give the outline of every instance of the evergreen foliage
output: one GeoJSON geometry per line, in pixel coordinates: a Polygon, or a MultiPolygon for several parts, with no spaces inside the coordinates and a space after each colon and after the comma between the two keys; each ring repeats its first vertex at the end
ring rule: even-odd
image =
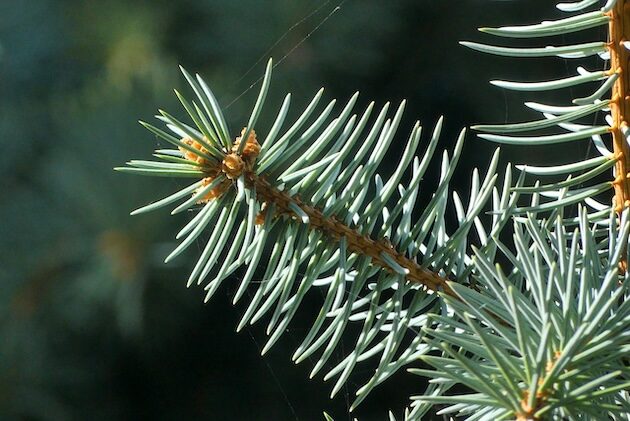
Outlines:
{"type": "Polygon", "coordinates": [[[440,181],[430,201],[420,206],[415,203],[422,179],[438,145],[443,121],[439,120],[421,157],[415,156],[423,129],[415,123],[394,174],[384,181],[376,171],[396,135],[405,103],[401,103],[392,117],[387,117],[390,104],[385,104],[372,120],[373,102],[360,114],[351,114],[358,94],[353,95],[335,118],[329,119],[336,100],[315,113],[323,91],[319,91],[294,123],[284,124],[291,98],[287,95],[271,128],[259,146],[254,129],[269,88],[272,68],[270,59],[258,98],[248,123],[234,142],[210,87],[200,78],[181,69],[197,98],[192,103],[177,93],[195,128],[183,123],[162,110],[158,116],[174,134],[169,134],[148,123],[143,123],[151,132],[178,149],[160,149],[154,154],[163,161],[132,161],[117,170],[134,174],[198,178],[193,184],[131,213],[138,214],[182,201],[171,213],[199,207],[195,217],[176,235],[182,243],[166,258],[167,262],[191,245],[206,228],[211,234],[189,278],[188,285],[205,283],[207,302],[224,280],[243,265],[248,268],[235,294],[234,303],[241,299],[261,265],[265,270],[238,328],[270,314],[268,343],[262,349],[263,355],[281,337],[312,287],[325,288],[325,298],[309,332],[292,357],[298,363],[317,353],[321,354],[310,375],[318,374],[337,347],[350,322],[362,324],[354,349],[325,375],[325,380],[339,376],[331,394],[335,396],[358,364],[369,359],[377,360],[375,374],[357,393],[356,406],[371,390],[398,370],[430,350],[415,332],[428,325],[427,313],[445,310],[437,298],[438,290],[453,294],[446,279],[467,283],[471,229],[479,240],[478,248],[493,257],[497,247],[486,239],[498,234],[509,219],[509,211],[518,196],[511,194],[509,171],[501,190],[495,188],[498,152],[493,158],[483,179],[475,169],[468,203],[464,204],[457,193],[450,191],[449,184],[461,154],[465,132],[461,132],[451,159],[446,151],[442,154],[440,181]],[[450,231],[446,226],[446,206],[455,206],[459,225],[450,231]],[[494,215],[486,228],[478,215],[490,201],[494,215]],[[260,263],[266,246],[272,249],[266,264],[260,263]],[[400,181],[407,172],[410,181],[405,186],[400,181]]]}
{"type": "MultiPolygon", "coordinates": [[[[617,48],[600,39],[591,42],[575,41],[567,45],[567,40],[588,29],[612,25],[611,11],[623,5],[624,1],[608,1],[600,10],[590,11],[597,1],[584,1],[572,3],[559,3],[558,9],[571,14],[567,18],[551,21],[544,21],[535,25],[483,28],[479,30],[502,38],[545,40],[552,36],[553,44],[542,47],[503,47],[462,41],[465,46],[482,52],[521,59],[526,58],[561,57],[573,62],[596,56],[599,62],[588,61],[584,64],[598,68],[605,66],[604,70],[590,70],[578,65],[575,75],[552,80],[522,82],[518,81],[492,80],[492,84],[504,89],[532,93],[556,90],[567,90],[587,84],[597,83],[596,87],[588,96],[573,98],[567,97],[562,105],[553,105],[536,102],[525,102],[526,107],[542,114],[542,119],[517,124],[479,125],[473,128],[483,132],[479,137],[493,142],[526,146],[541,146],[557,144],[573,144],[580,141],[592,141],[592,149],[597,155],[575,162],[564,162],[560,165],[541,167],[529,165],[518,165],[519,170],[537,177],[537,183],[533,186],[519,187],[520,192],[533,196],[531,205],[515,209],[515,213],[542,212],[577,203],[584,203],[589,210],[589,220],[593,222],[607,220],[612,206],[619,212],[625,205],[623,201],[614,205],[601,201],[602,194],[614,188],[615,182],[608,180],[602,181],[602,174],[607,174],[615,167],[614,175],[620,172],[621,167],[625,168],[625,158],[619,142],[613,142],[610,135],[621,122],[615,119],[611,110],[617,100],[611,98],[615,85],[623,76],[620,68],[615,68],[611,58],[617,48]],[[565,177],[563,181],[556,181],[558,177],[565,177]]],[[[623,143],[626,143],[627,128],[623,128],[623,143]]],[[[627,184],[626,180],[619,180],[615,184],[627,184]]]]}
{"type": "Polygon", "coordinates": [[[513,419],[626,419],[630,410],[630,373],[626,359],[630,352],[629,334],[630,308],[628,304],[628,273],[619,273],[619,262],[627,259],[629,223],[627,211],[619,222],[615,213],[610,214],[606,241],[597,242],[599,227],[589,223],[586,211],[581,210],[578,228],[567,227],[560,215],[551,225],[530,216],[523,222],[514,222],[514,253],[504,243],[499,246],[514,268],[508,274],[482,254],[477,254],[475,264],[480,290],[476,291],[453,285],[460,300],[444,297],[454,312],[450,317],[432,316],[440,327],[424,329],[426,343],[443,352],[441,356],[426,355],[420,358],[436,370],[410,369],[414,373],[431,378],[431,382],[449,388],[458,383],[466,386],[472,393],[412,397],[413,402],[451,404],[439,412],[484,420],[513,419]]]}
{"type": "Polygon", "coordinates": [[[324,377],[340,375],[331,395],[338,392],[358,362],[376,356],[379,360],[373,377],[357,391],[356,407],[374,387],[401,367],[419,359],[435,368],[410,370],[431,379],[425,395],[415,397],[405,419],[416,419],[427,413],[431,403],[452,404],[439,412],[480,420],[561,418],[598,419],[604,410],[613,419],[628,416],[627,328],[630,324],[627,271],[628,215],[617,221],[628,200],[625,164],[627,154],[624,71],[627,43],[615,37],[625,31],[623,0],[609,0],[600,11],[583,11],[598,2],[560,3],[557,8],[576,16],[522,27],[481,28],[483,32],[507,38],[540,38],[571,34],[599,26],[610,26],[610,40],[541,47],[506,47],[467,42],[461,44],[482,52],[511,57],[556,57],[579,59],[596,55],[618,67],[597,72],[578,68],[578,76],[538,82],[492,81],[501,88],[531,92],[561,89],[600,80],[601,84],[592,95],[571,100],[576,105],[560,106],[529,102],[526,106],[543,114],[542,120],[513,124],[475,126],[483,139],[507,144],[548,145],[591,139],[601,156],[548,168],[520,166],[523,175],[566,176],[566,180],[522,186],[523,176],[513,188],[509,166],[502,191],[495,189],[497,157],[496,153],[482,182],[475,169],[468,206],[453,194],[459,227],[449,233],[444,218],[452,173],[461,153],[462,132],[451,160],[443,154],[440,182],[430,201],[414,214],[416,193],[442,130],[440,120],[422,158],[413,158],[422,130],[416,122],[395,172],[386,182],[375,172],[397,130],[404,104],[387,120],[388,103],[369,126],[373,102],[362,115],[351,115],[356,94],[333,120],[325,124],[334,104],[334,100],[303,129],[321,97],[321,90],[294,124],[279,136],[291,98],[288,94],[271,129],[259,145],[254,130],[269,87],[272,65],[269,61],[258,99],[242,135],[233,142],[220,109],[205,81],[182,70],[198,99],[191,103],[177,93],[195,128],[162,111],[159,117],[177,137],[144,122],[144,126],[178,149],[155,151],[166,162],[132,161],[117,170],[139,174],[192,177],[202,180],[133,213],[140,213],[186,198],[172,213],[203,203],[202,209],[177,236],[188,235],[166,261],[180,253],[209,225],[212,234],[188,281],[200,283],[212,272],[215,277],[206,286],[208,300],[228,275],[244,264],[249,266],[234,301],[241,299],[262,256],[269,232],[277,231],[264,274],[239,327],[271,313],[264,354],[281,336],[312,286],[328,287],[322,307],[294,358],[297,363],[324,347],[310,376],[316,374],[329,359],[350,321],[364,323],[353,350],[324,377]],[[508,218],[514,219],[514,252],[498,238],[508,218]],[[469,257],[469,233],[473,226],[480,241],[474,262],[469,257]],[[499,247],[512,268],[507,276],[494,262],[499,247]],[[613,188],[617,198],[615,207],[597,201],[597,196],[613,188]],[[607,124],[577,124],[578,120],[595,115],[604,111],[607,124]],[[491,199],[492,222],[486,229],[478,215],[491,199]],[[619,177],[584,188],[614,167],[619,177]],[[474,392],[467,394],[446,394],[457,383],[474,392]],[[519,192],[532,196],[528,204],[516,206],[519,192]],[[592,211],[580,206],[577,216],[567,207],[584,202],[592,211]],[[613,155],[602,136],[612,132],[613,155]],[[400,183],[404,172],[411,170],[411,180],[407,186],[400,183]],[[615,97],[602,99],[612,87],[615,97]],[[564,132],[547,134],[555,126],[564,132]]]}
{"type": "Polygon", "coordinates": [[[490,2],[347,1],[314,35],[311,31],[337,4],[323,2],[192,1],[147,3],[28,0],[1,5],[0,36],[0,101],[1,247],[0,419],[102,419],[245,418],[255,408],[263,419],[316,418],[325,407],[338,418],[385,419],[384,406],[407,419],[630,419],[628,272],[629,213],[627,103],[629,18],[627,0],[562,0],[557,6],[548,1],[490,2]],[[165,178],[133,181],[110,170],[131,156],[145,156],[148,134],[132,120],[150,113],[154,103],[164,104],[156,122],[144,123],[157,140],[156,160],[132,160],[122,171],[165,178]],[[256,102],[239,93],[259,75],[246,71],[270,44],[280,66],[269,64],[256,102]],[[504,118],[525,123],[477,124],[480,140],[450,130],[475,121],[500,121],[504,118]],[[516,177],[492,150],[500,142],[503,157],[517,151],[516,177]],[[496,78],[497,96],[477,81],[480,63],[487,63],[483,79],[496,78]],[[478,38],[467,33],[477,15],[496,28],[482,28],[478,38]],[[209,83],[184,71],[178,75],[177,61],[200,72],[209,83]],[[264,357],[246,355],[261,334],[267,336],[259,348],[264,357]],[[378,99],[373,104],[352,93],[356,87],[378,99]],[[301,366],[282,365],[289,351],[301,366]],[[300,383],[305,368],[318,379],[300,383]],[[338,395],[327,407],[320,392],[338,395]],[[511,105],[514,98],[526,101],[523,110],[511,105]],[[200,306],[199,285],[209,306],[200,306]],[[265,320],[266,330],[248,325],[265,320]],[[434,126],[423,129],[415,116],[434,126]]]}
{"type": "MultiPolygon", "coordinates": [[[[386,119],[389,103],[384,106],[375,121],[368,125],[373,103],[360,115],[351,115],[356,94],[334,119],[326,124],[334,100],[306,125],[322,94],[320,90],[300,117],[280,136],[291,98],[288,94],[271,129],[259,145],[254,129],[269,88],[272,68],[270,59],[256,104],[240,137],[233,141],[218,103],[205,81],[182,70],[198,100],[190,102],[177,93],[195,128],[160,110],[159,117],[177,137],[144,122],[145,127],[178,149],[158,150],[155,156],[166,162],[132,161],[117,170],[139,174],[198,178],[196,183],[134,212],[141,213],[186,198],[172,213],[202,204],[201,210],[176,237],[186,236],[167,261],[190,245],[207,226],[212,233],[187,283],[202,283],[211,272],[214,277],[205,287],[207,301],[228,275],[243,265],[249,266],[234,299],[241,299],[257,268],[270,232],[274,232],[272,251],[260,283],[239,326],[271,313],[264,353],[279,339],[312,286],[327,287],[324,302],[306,338],[293,356],[297,363],[324,347],[310,376],[316,374],[329,359],[350,321],[364,323],[353,351],[324,377],[340,375],[332,394],[338,392],[357,363],[375,356],[379,359],[374,375],[358,392],[354,407],[377,385],[399,368],[419,358],[435,368],[411,370],[432,380],[426,394],[415,398],[404,418],[415,419],[427,413],[428,404],[449,403],[440,413],[464,415],[467,419],[544,418],[598,419],[603,412],[614,419],[628,415],[627,331],[630,321],[626,268],[629,225],[626,212],[619,222],[616,214],[625,208],[627,131],[624,112],[625,92],[623,67],[596,72],[578,68],[578,76],[539,82],[493,81],[502,88],[527,91],[543,91],[603,80],[596,92],[565,107],[531,102],[525,105],[543,114],[544,119],[525,123],[476,126],[484,139],[507,144],[546,145],[591,139],[602,157],[546,168],[519,167],[524,174],[568,176],[565,181],[513,187],[509,167],[501,194],[495,187],[496,153],[482,182],[475,169],[468,206],[453,194],[459,227],[448,234],[444,217],[452,173],[460,155],[463,131],[451,159],[444,153],[439,184],[430,201],[413,217],[418,189],[441,133],[440,120],[422,158],[414,158],[422,130],[416,122],[395,172],[386,182],[375,172],[398,128],[404,103],[400,105],[392,118],[386,119]],[[514,252],[498,238],[508,218],[514,217],[514,252]],[[586,188],[582,186],[614,166],[621,176],[586,188]],[[469,231],[474,227],[481,241],[473,263],[468,255],[469,231]],[[594,197],[615,186],[617,207],[598,203],[594,197]],[[608,125],[582,125],[575,121],[605,111],[608,125]],[[499,266],[492,267],[499,247],[512,268],[506,276],[499,266]],[[583,202],[596,210],[589,214],[582,206],[577,216],[563,217],[568,206],[583,202]],[[493,195],[491,225],[485,229],[479,215],[493,195]],[[474,393],[444,395],[458,382],[474,393]],[[533,195],[528,206],[516,206],[518,192],[533,195]],[[602,135],[612,132],[615,155],[606,147],[602,135]],[[401,182],[404,172],[411,170],[411,181],[405,187],[401,182]],[[611,87],[618,94],[610,100],[601,99],[611,87]],[[565,133],[543,133],[553,127],[564,129],[565,133]],[[540,135],[525,137],[519,133],[542,131],[540,135]],[[535,215],[550,213],[549,222],[535,215]],[[418,328],[425,334],[408,336],[418,328]]],[[[579,13],[564,19],[521,27],[483,28],[484,32],[508,38],[535,38],[569,34],[609,24],[611,40],[530,48],[501,47],[468,42],[462,44],[482,52],[513,57],[613,58],[612,65],[623,66],[627,44],[614,37],[625,32],[623,0],[610,0],[598,11],[582,12],[598,1],[558,4],[559,10],[579,13]]]]}

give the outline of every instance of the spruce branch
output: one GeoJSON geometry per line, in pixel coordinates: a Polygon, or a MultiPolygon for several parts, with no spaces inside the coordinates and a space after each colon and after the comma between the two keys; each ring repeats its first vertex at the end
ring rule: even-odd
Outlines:
{"type": "Polygon", "coordinates": [[[374,387],[431,349],[415,332],[430,323],[426,313],[446,310],[437,293],[455,296],[449,281],[467,284],[470,271],[471,234],[480,239],[478,248],[491,259],[497,252],[496,244],[486,240],[499,234],[509,220],[519,192],[510,192],[512,183],[509,165],[501,189],[496,188],[498,149],[484,177],[475,169],[467,205],[449,185],[462,152],[465,131],[461,132],[451,158],[447,152],[442,153],[439,182],[431,199],[419,207],[416,203],[422,180],[434,156],[441,133],[442,118],[438,122],[421,157],[415,155],[423,135],[419,122],[414,125],[393,175],[384,180],[377,172],[396,135],[405,105],[404,101],[389,118],[389,102],[373,118],[374,102],[360,114],[351,114],[358,96],[354,95],[335,118],[330,119],[335,100],[316,113],[323,91],[319,91],[293,124],[283,129],[292,96],[287,95],[267,135],[260,138],[255,129],[270,85],[272,65],[270,60],[252,115],[239,137],[233,139],[214,94],[200,76],[195,77],[181,69],[197,98],[191,102],[177,91],[177,95],[194,125],[185,124],[161,109],[157,118],[163,121],[172,134],[145,122],[141,124],[175,148],[157,150],[155,156],[162,161],[132,161],[117,170],[136,174],[198,178],[192,185],[132,212],[138,214],[184,200],[172,213],[193,209],[199,211],[175,237],[183,240],[165,260],[176,258],[206,231],[209,238],[188,280],[188,286],[210,280],[205,286],[207,302],[224,280],[243,266],[247,267],[234,296],[235,303],[244,297],[245,290],[254,290],[238,329],[269,315],[267,331],[269,339],[262,352],[266,353],[282,336],[309,291],[316,286],[325,290],[321,308],[304,340],[292,357],[298,363],[319,352],[311,377],[324,368],[351,322],[362,324],[354,349],[324,375],[326,380],[337,377],[332,394],[338,392],[359,363],[379,356],[374,375],[357,392],[356,407],[374,387]],[[446,209],[453,209],[458,221],[455,231],[446,230],[446,209]],[[265,270],[260,283],[251,283],[259,266],[265,270]],[[479,215],[490,206],[489,224],[484,224],[479,215]],[[272,249],[268,258],[262,259],[267,245],[272,249]],[[401,183],[407,174],[409,183],[401,183]]]}
{"type": "Polygon", "coordinates": [[[441,356],[420,357],[434,369],[410,369],[417,374],[429,377],[433,383],[451,388],[456,382],[471,390],[468,394],[434,396],[426,395],[413,398],[418,403],[449,404],[439,414],[458,415],[477,420],[513,419],[522,420],[565,419],[626,419],[630,406],[627,391],[630,386],[630,371],[625,360],[629,352],[630,310],[628,303],[630,280],[628,273],[619,273],[618,263],[626,259],[630,221],[626,210],[620,221],[613,210],[609,216],[610,242],[597,242],[595,230],[588,221],[586,211],[581,207],[579,229],[567,230],[559,216],[554,223],[554,229],[548,231],[546,222],[529,218],[523,222],[515,222],[514,233],[515,255],[504,245],[499,245],[516,269],[507,275],[483,255],[476,256],[474,265],[481,291],[471,291],[453,283],[453,288],[460,300],[444,296],[458,317],[450,319],[437,315],[432,317],[441,322],[438,328],[423,328],[428,342],[444,352],[441,356]],[[493,314],[500,314],[507,324],[497,324],[493,314]]]}
{"type": "Polygon", "coordinates": [[[131,213],[136,214],[179,202],[172,213],[193,209],[197,213],[175,237],[182,240],[165,261],[175,258],[202,236],[209,238],[188,279],[188,285],[205,283],[207,302],[230,275],[246,267],[234,297],[235,303],[252,291],[238,330],[267,316],[269,338],[262,351],[266,353],[282,337],[311,289],[322,289],[323,301],[304,339],[292,356],[297,364],[318,353],[311,377],[325,368],[351,323],[361,325],[353,348],[325,373],[324,380],[336,379],[331,395],[338,393],[361,362],[376,360],[374,374],[357,392],[354,408],[377,386],[400,369],[420,359],[430,367],[409,370],[432,380],[423,395],[415,397],[404,418],[419,419],[435,404],[449,404],[440,413],[478,420],[567,418],[574,419],[622,418],[629,410],[630,373],[626,363],[630,317],[628,302],[627,246],[630,221],[623,206],[628,199],[627,156],[627,15],[626,1],[610,0],[598,11],[585,11],[598,0],[557,4],[559,9],[577,15],[533,25],[481,29],[493,35],[510,38],[539,38],[571,34],[608,25],[611,39],[530,48],[462,43],[479,51],[511,57],[557,57],[575,60],[593,56],[611,60],[610,70],[590,71],[578,66],[575,76],[542,81],[492,81],[497,86],[511,90],[537,92],[597,83],[594,93],[561,106],[531,102],[524,105],[542,114],[542,118],[524,123],[476,126],[484,139],[507,144],[542,145],[591,140],[600,156],[549,167],[519,166],[521,176],[514,187],[509,166],[501,189],[496,187],[498,154],[494,155],[483,178],[475,169],[467,205],[449,187],[466,135],[462,131],[452,154],[443,153],[438,186],[428,203],[416,204],[421,181],[437,148],[443,120],[438,121],[423,155],[415,156],[423,134],[419,123],[414,124],[395,172],[385,180],[377,172],[398,131],[405,102],[389,117],[389,103],[377,113],[373,102],[362,113],[354,114],[356,93],[334,118],[335,100],[318,111],[323,92],[319,91],[294,123],[284,128],[292,95],[287,95],[266,136],[255,130],[270,86],[272,64],[270,60],[252,115],[238,137],[232,137],[218,101],[204,80],[181,69],[197,98],[193,102],[176,92],[193,125],[186,124],[161,109],[159,116],[171,133],[144,122],[145,127],[175,148],[156,150],[157,161],[134,160],[119,170],[138,174],[196,179],[191,185],[131,213]],[[514,249],[500,242],[500,233],[513,217],[514,249]],[[444,215],[452,208],[457,216],[457,228],[448,231],[444,215]],[[606,192],[615,193],[614,205],[598,202],[595,197],[606,192]],[[507,272],[494,265],[499,251],[510,264],[507,272]],[[614,180],[601,182],[601,174],[614,169],[614,180]],[[526,174],[546,180],[525,185],[526,174]],[[489,209],[489,229],[479,215],[489,209]],[[454,385],[464,386],[464,393],[452,394],[454,385]],[[530,198],[528,204],[517,203],[520,194],[530,198]],[[602,113],[607,124],[596,123],[602,113]],[[480,241],[471,244],[472,232],[480,241]]]}
{"type": "Polygon", "coordinates": [[[546,145],[591,139],[599,157],[588,157],[581,161],[549,167],[517,166],[519,170],[531,175],[545,177],[567,177],[564,181],[544,182],[519,189],[525,194],[532,195],[532,205],[518,208],[515,213],[557,211],[568,205],[582,203],[590,209],[589,221],[606,223],[610,207],[619,213],[629,204],[630,193],[628,132],[629,70],[630,3],[626,0],[594,0],[558,4],[557,8],[573,16],[553,21],[545,21],[532,25],[495,28],[480,28],[482,32],[505,38],[526,38],[541,39],[561,35],[570,39],[570,35],[599,27],[608,26],[608,40],[562,45],[553,44],[538,48],[505,47],[466,42],[461,44],[482,52],[513,57],[538,57],[557,56],[565,59],[576,60],[595,55],[610,65],[604,71],[590,71],[581,66],[577,67],[577,75],[566,78],[533,82],[495,81],[490,83],[508,90],[535,92],[562,89],[589,83],[600,84],[590,96],[573,99],[571,105],[552,105],[533,102],[524,103],[527,107],[542,114],[543,119],[530,122],[502,125],[480,125],[473,127],[482,132],[479,137],[495,142],[522,145],[546,145]],[[600,182],[600,173],[613,168],[613,180],[600,182]],[[602,203],[595,198],[609,191],[614,198],[611,203],[602,203]],[[538,134],[541,130],[556,127],[561,132],[538,134]],[[606,124],[593,123],[603,113],[606,124]],[[589,7],[604,4],[598,10],[588,11],[589,7]],[[591,123],[582,122],[586,117],[590,117],[591,123]]]}

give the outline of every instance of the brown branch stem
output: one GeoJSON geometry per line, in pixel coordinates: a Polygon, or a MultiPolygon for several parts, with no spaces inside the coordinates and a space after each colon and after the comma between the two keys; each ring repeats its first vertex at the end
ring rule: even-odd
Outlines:
{"type": "Polygon", "coordinates": [[[628,171],[630,167],[630,151],[623,132],[628,126],[630,107],[630,98],[627,93],[630,82],[629,62],[630,58],[628,49],[624,45],[625,41],[630,40],[630,2],[623,0],[618,0],[615,6],[609,13],[610,18],[609,29],[609,41],[608,46],[611,62],[611,74],[617,74],[618,76],[612,91],[611,113],[614,125],[611,129],[615,156],[619,156],[615,168],[616,177],[614,181],[615,201],[615,210],[619,213],[625,208],[630,206],[630,181],[628,171]]]}
{"type": "MultiPolygon", "coordinates": [[[[630,84],[630,58],[629,51],[623,43],[630,40],[630,2],[625,0],[617,0],[615,7],[607,14],[610,16],[608,49],[610,54],[611,66],[611,74],[619,75],[612,89],[611,114],[613,121],[612,134],[614,153],[618,158],[615,165],[615,179],[613,183],[615,195],[615,210],[619,215],[625,208],[630,207],[630,174],[628,170],[630,166],[630,149],[623,132],[628,129],[628,121],[630,117],[630,97],[628,91],[630,84]]],[[[620,271],[624,274],[627,269],[627,261],[623,258],[619,264],[620,271]]]]}
{"type": "Polygon", "coordinates": [[[447,283],[447,279],[422,267],[418,263],[399,252],[385,239],[375,240],[347,226],[333,217],[327,217],[318,209],[302,202],[300,198],[295,196],[290,196],[286,193],[277,189],[262,177],[258,177],[254,172],[245,170],[244,175],[248,185],[256,188],[256,193],[261,201],[275,204],[278,214],[295,214],[290,208],[291,202],[301,208],[309,218],[309,224],[335,239],[346,237],[349,251],[370,257],[374,263],[388,270],[394,271],[382,257],[382,253],[386,253],[399,265],[410,272],[406,277],[409,282],[420,284],[435,292],[443,292],[451,296],[456,296],[447,283]]]}

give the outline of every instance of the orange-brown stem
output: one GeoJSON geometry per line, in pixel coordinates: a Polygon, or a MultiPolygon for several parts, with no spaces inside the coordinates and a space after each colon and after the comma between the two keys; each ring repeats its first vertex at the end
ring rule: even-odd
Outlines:
{"type": "MultiPolygon", "coordinates": [[[[625,208],[630,207],[630,175],[628,171],[630,167],[630,149],[623,133],[623,129],[628,129],[628,122],[630,118],[630,98],[628,90],[630,86],[630,54],[623,42],[630,40],[630,1],[624,0],[618,0],[615,6],[609,13],[610,18],[609,29],[609,39],[608,48],[610,53],[611,67],[611,73],[619,75],[612,90],[611,114],[613,121],[613,126],[611,130],[615,155],[619,157],[615,165],[616,177],[613,183],[615,195],[615,210],[619,215],[625,208]]],[[[628,265],[626,259],[622,258],[619,264],[620,273],[625,273],[628,265]]]]}
{"type": "Polygon", "coordinates": [[[630,97],[628,91],[630,84],[630,57],[628,49],[624,46],[624,42],[630,40],[630,2],[625,0],[618,0],[614,8],[610,11],[609,38],[608,48],[610,53],[611,65],[611,73],[616,73],[618,77],[613,88],[612,95],[611,112],[613,123],[611,130],[615,155],[620,157],[616,164],[616,177],[614,181],[615,201],[615,209],[618,213],[630,205],[630,182],[628,171],[630,167],[630,149],[621,130],[628,127],[630,108],[630,97]]]}
{"type": "Polygon", "coordinates": [[[393,248],[389,242],[384,239],[375,240],[358,232],[332,217],[327,217],[318,209],[302,202],[299,197],[292,197],[270,185],[264,178],[258,177],[254,172],[248,171],[244,174],[248,184],[256,189],[256,193],[261,201],[275,204],[278,214],[293,214],[289,207],[292,202],[301,208],[309,218],[309,224],[335,239],[346,237],[348,248],[351,252],[371,257],[372,262],[391,271],[392,270],[380,255],[385,252],[402,267],[410,271],[406,277],[408,281],[420,284],[433,291],[437,292],[442,291],[452,296],[456,295],[447,284],[447,280],[439,275],[421,267],[417,262],[408,258],[393,248]]]}

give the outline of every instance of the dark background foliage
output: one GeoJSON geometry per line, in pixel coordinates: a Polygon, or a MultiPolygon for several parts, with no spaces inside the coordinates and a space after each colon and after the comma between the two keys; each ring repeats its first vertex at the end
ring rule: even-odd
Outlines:
{"type": "MultiPolygon", "coordinates": [[[[165,211],[130,218],[129,211],[177,188],[178,180],[136,178],[111,171],[129,158],[147,158],[157,140],[136,123],[139,118],[151,121],[157,106],[183,115],[171,88],[187,91],[176,64],[201,73],[212,85],[235,131],[239,131],[255,99],[256,87],[232,103],[262,74],[267,55],[282,61],[275,70],[266,115],[272,117],[287,90],[294,93],[294,110],[300,109],[320,86],[326,87],[326,98],[347,99],[356,89],[361,91],[360,108],[372,101],[409,100],[401,142],[416,118],[429,130],[442,113],[447,117],[443,148],[451,148],[459,128],[477,122],[517,121],[530,117],[519,105],[524,95],[505,94],[486,81],[502,77],[518,80],[575,71],[562,60],[524,61],[517,67],[511,60],[482,56],[457,45],[458,39],[492,40],[475,32],[478,26],[525,23],[558,16],[551,1],[427,0],[347,0],[325,21],[340,0],[328,2],[308,0],[239,1],[5,0],[0,3],[0,211],[0,419],[21,420],[321,419],[323,409],[340,419],[347,419],[347,404],[371,367],[353,377],[346,392],[331,402],[327,397],[331,386],[318,379],[306,380],[310,362],[296,367],[288,359],[313,317],[306,310],[278,346],[262,359],[259,354],[265,332],[257,325],[235,335],[234,328],[245,307],[229,305],[234,288],[226,287],[205,306],[199,288],[185,289],[185,281],[200,246],[168,265],[161,262],[174,244],[174,233],[190,216],[171,216],[165,211]],[[269,55],[265,52],[282,36],[269,55]]],[[[402,373],[381,386],[355,413],[362,420],[385,418],[387,409],[403,409],[410,394],[423,392],[422,379],[402,373]]],[[[469,135],[459,174],[463,192],[473,166],[485,167],[493,147],[469,135]]],[[[506,157],[545,161],[533,151],[527,155],[510,155],[506,157]]]]}

